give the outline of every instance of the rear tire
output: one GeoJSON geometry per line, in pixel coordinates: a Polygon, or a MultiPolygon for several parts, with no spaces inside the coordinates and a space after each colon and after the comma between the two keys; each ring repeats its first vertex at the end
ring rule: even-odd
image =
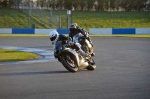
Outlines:
{"type": "Polygon", "coordinates": [[[91,58],[92,62],[89,62],[89,66],[85,69],[92,71],[90,70],[95,70],[96,69],[96,65],[94,60],[92,59],[91,58]]]}
{"type": "Polygon", "coordinates": [[[94,51],[91,55],[91,56],[95,56],[95,55],[94,51]]]}
{"type": "Polygon", "coordinates": [[[77,62],[76,62],[74,57],[69,55],[68,55],[65,54],[61,56],[61,62],[66,69],[71,72],[77,72],[78,70],[77,62]],[[71,61],[66,58],[68,57],[66,56],[70,57],[70,58],[72,61],[72,63],[71,62],[68,61],[71,61]],[[70,65],[72,64],[72,66],[70,65]]]}

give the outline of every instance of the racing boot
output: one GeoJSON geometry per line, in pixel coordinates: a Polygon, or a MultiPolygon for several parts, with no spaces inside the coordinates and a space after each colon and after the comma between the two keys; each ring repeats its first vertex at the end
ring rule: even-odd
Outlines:
{"type": "Polygon", "coordinates": [[[83,57],[85,57],[85,59],[87,59],[91,56],[89,55],[91,54],[85,53],[81,48],[78,50],[83,57]]]}
{"type": "Polygon", "coordinates": [[[81,55],[87,59],[89,58],[90,54],[86,53],[81,49],[81,45],[79,43],[75,43],[77,44],[74,44],[75,48],[81,55]]]}
{"type": "Polygon", "coordinates": [[[81,48],[80,45],[76,44],[74,44],[76,51],[78,51],[81,55],[87,59],[89,56],[89,54],[84,52],[81,48]]]}
{"type": "Polygon", "coordinates": [[[92,62],[93,62],[90,54],[86,53],[81,49],[80,51],[79,49],[79,51],[83,57],[91,63],[92,62]]]}

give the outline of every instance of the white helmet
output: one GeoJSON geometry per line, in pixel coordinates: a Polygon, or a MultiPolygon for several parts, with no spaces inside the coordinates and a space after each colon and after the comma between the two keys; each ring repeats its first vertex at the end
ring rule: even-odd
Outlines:
{"type": "Polygon", "coordinates": [[[49,33],[50,39],[51,41],[56,42],[57,41],[59,37],[59,33],[55,30],[54,30],[49,33]]]}

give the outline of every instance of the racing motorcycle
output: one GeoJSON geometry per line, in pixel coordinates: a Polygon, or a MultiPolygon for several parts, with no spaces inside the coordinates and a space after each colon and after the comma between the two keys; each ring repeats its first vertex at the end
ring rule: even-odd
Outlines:
{"type": "Polygon", "coordinates": [[[87,53],[88,53],[92,56],[96,55],[94,53],[94,48],[90,41],[89,40],[88,32],[85,31],[86,39],[83,34],[80,33],[75,35],[73,38],[74,41],[72,42],[78,42],[75,40],[79,40],[77,41],[82,45],[81,48],[81,49],[87,53]]]}
{"type": "Polygon", "coordinates": [[[53,44],[54,50],[54,54],[55,58],[57,58],[59,62],[63,63],[62,64],[68,71],[73,72],[77,72],[79,70],[85,69],[90,70],[94,70],[96,67],[96,65],[94,61],[90,56],[89,59],[84,58],[80,53],[71,47],[68,46],[68,44],[62,44],[62,41],[56,41],[54,45],[53,44]]]}

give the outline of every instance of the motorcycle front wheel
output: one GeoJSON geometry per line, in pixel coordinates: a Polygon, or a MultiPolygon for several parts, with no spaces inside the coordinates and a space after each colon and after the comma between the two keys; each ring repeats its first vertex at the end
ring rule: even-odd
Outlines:
{"type": "Polygon", "coordinates": [[[61,62],[66,69],[71,72],[77,72],[78,70],[77,61],[75,60],[75,56],[74,58],[72,54],[72,56],[68,54],[63,54],[61,57],[61,62]]]}

